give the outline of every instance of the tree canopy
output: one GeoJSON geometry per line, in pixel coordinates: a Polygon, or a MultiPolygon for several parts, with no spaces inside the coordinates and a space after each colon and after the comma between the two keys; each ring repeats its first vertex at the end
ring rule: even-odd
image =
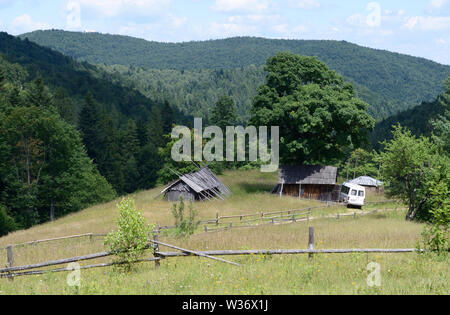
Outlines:
{"type": "Polygon", "coordinates": [[[267,84],[261,86],[253,104],[251,124],[258,126],[280,126],[280,156],[282,163],[289,164],[316,163],[333,163],[344,157],[350,148],[357,148],[363,144],[374,125],[374,120],[367,112],[369,105],[356,97],[352,85],[344,82],[343,78],[333,71],[329,70],[327,66],[316,58],[297,55],[289,53],[280,53],[268,60],[266,68],[268,73],[267,84]]]}

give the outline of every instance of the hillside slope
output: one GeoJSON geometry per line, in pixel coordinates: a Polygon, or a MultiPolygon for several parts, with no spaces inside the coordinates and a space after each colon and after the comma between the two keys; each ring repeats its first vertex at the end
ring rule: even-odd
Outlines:
{"type": "Polygon", "coordinates": [[[419,106],[402,112],[398,114],[383,120],[377,123],[371,137],[372,146],[376,149],[381,149],[381,141],[392,139],[392,134],[393,126],[399,123],[403,126],[411,130],[414,135],[419,136],[423,135],[426,136],[430,136],[432,132],[431,120],[435,119],[439,116],[445,114],[445,107],[437,100],[433,102],[424,102],[419,106]]]}
{"type": "Polygon", "coordinates": [[[107,73],[100,70],[96,67],[85,62],[80,63],[67,56],[48,48],[36,44],[25,39],[25,40],[4,33],[0,33],[0,56],[9,63],[19,65],[26,70],[28,75],[22,83],[28,82],[39,76],[43,77],[44,82],[55,90],[62,89],[73,101],[78,110],[86,94],[91,93],[96,101],[102,104],[105,110],[115,112],[120,120],[124,120],[134,117],[147,117],[151,110],[157,103],[134,89],[125,87],[119,84],[114,84],[107,73]]]}
{"type": "Polygon", "coordinates": [[[198,42],[176,43],[165,43],[151,42],[130,37],[95,33],[82,33],[51,30],[53,31],[38,31],[20,36],[42,45],[50,47],[74,58],[96,64],[134,66],[150,69],[173,69],[179,71],[209,69],[222,70],[246,67],[250,65],[262,66],[268,58],[280,51],[289,51],[303,55],[316,56],[357,86],[358,94],[372,106],[371,113],[377,118],[385,118],[404,110],[411,108],[424,101],[433,101],[442,90],[442,82],[450,72],[450,67],[421,58],[362,47],[348,42],[299,40],[279,40],[244,37],[198,42]]]}

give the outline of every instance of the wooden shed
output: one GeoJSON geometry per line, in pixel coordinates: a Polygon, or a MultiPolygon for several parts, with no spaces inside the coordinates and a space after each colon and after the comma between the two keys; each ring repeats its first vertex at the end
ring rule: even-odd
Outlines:
{"type": "Polygon", "coordinates": [[[295,197],[325,201],[337,201],[339,197],[340,187],[337,182],[338,171],[336,167],[315,165],[303,165],[299,166],[281,166],[279,169],[279,184],[274,188],[273,193],[281,196],[285,195],[295,197]]]}
{"type": "Polygon", "coordinates": [[[224,200],[231,195],[231,192],[217,177],[207,166],[198,171],[178,177],[180,178],[173,182],[165,188],[162,192],[163,195],[166,200],[174,202],[179,201],[181,196],[185,200],[194,201],[224,200]]]}

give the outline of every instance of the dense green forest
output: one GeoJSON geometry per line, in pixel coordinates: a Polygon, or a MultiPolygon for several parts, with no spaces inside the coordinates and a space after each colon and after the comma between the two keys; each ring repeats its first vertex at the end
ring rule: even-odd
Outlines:
{"type": "Polygon", "coordinates": [[[11,64],[0,58],[0,236],[17,229],[27,228],[98,203],[109,201],[116,196],[116,192],[102,175],[87,154],[84,147],[82,137],[76,127],[63,119],[57,110],[61,108],[61,99],[53,96],[39,77],[31,82],[22,81],[28,76],[24,68],[16,64],[11,64]]]}
{"type": "Polygon", "coordinates": [[[433,102],[423,102],[420,106],[407,110],[383,120],[377,123],[374,130],[371,135],[371,144],[374,149],[378,150],[383,146],[379,143],[392,138],[392,127],[400,123],[403,126],[411,130],[414,135],[421,136],[431,136],[433,129],[431,121],[439,116],[444,114],[445,110],[445,106],[440,101],[439,103],[439,98],[433,102]]]}
{"type": "Polygon", "coordinates": [[[174,105],[186,111],[205,114],[220,95],[209,92],[201,96],[189,92],[197,86],[206,91],[220,84],[237,101],[239,112],[248,119],[252,94],[247,92],[247,88],[254,91],[263,83],[263,65],[269,57],[281,51],[287,51],[308,56],[316,56],[354,85],[358,96],[371,105],[369,112],[377,119],[382,119],[415,106],[424,101],[433,101],[443,90],[442,82],[450,72],[450,67],[424,59],[359,46],[348,42],[299,40],[278,40],[244,37],[200,42],[174,43],[151,42],[130,37],[95,33],[83,33],[52,30],[29,33],[21,36],[44,46],[50,47],[74,58],[95,64],[114,65],[122,65],[130,68],[112,68],[129,77],[142,93],[157,92],[156,97],[161,98],[172,93],[175,85],[182,90],[183,97],[177,96],[174,105]],[[230,75],[223,77],[224,70],[231,70],[230,75]],[[155,83],[154,76],[159,76],[159,83],[155,83]],[[249,69],[249,65],[255,65],[257,70],[249,69]],[[163,70],[158,72],[152,69],[163,70]]]}
{"type": "Polygon", "coordinates": [[[76,61],[55,51],[4,33],[0,33],[0,180],[0,222],[8,222],[9,229],[25,228],[86,207],[94,203],[110,200],[114,196],[154,187],[157,181],[160,164],[158,149],[166,145],[164,135],[170,132],[174,123],[193,123],[165,101],[157,102],[133,89],[114,83],[110,75],[94,66],[76,61]]]}
{"type": "Polygon", "coordinates": [[[212,107],[222,95],[231,96],[236,103],[239,116],[238,122],[246,124],[249,120],[252,101],[257,92],[258,87],[264,82],[266,76],[263,66],[249,66],[242,69],[218,70],[209,69],[199,70],[169,70],[151,69],[147,70],[138,67],[117,65],[111,66],[98,65],[100,68],[111,74],[117,83],[136,88],[145,95],[151,96],[160,101],[166,100],[184,112],[199,117],[209,120],[212,107]]]}
{"type": "MultiPolygon", "coordinates": [[[[78,62],[69,57],[50,49],[35,44],[27,40],[23,40],[4,33],[0,33],[0,54],[5,61],[22,66],[27,72],[26,80],[30,81],[38,76],[42,77],[46,84],[54,90],[58,89],[74,101],[73,105],[77,114],[80,110],[80,105],[86,94],[90,93],[95,100],[100,104],[102,108],[112,114],[119,123],[125,124],[128,118],[141,119],[149,115],[153,106],[162,106],[162,104],[155,101],[151,98],[144,96],[135,89],[124,87],[120,84],[115,84],[107,73],[86,62],[78,62]]],[[[177,119],[182,120],[186,118],[174,108],[174,114],[177,119]]]]}

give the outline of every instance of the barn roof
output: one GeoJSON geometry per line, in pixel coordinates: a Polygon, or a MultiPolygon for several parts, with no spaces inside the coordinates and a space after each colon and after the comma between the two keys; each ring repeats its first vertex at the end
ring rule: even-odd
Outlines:
{"type": "Polygon", "coordinates": [[[363,186],[374,187],[379,187],[383,186],[383,182],[368,176],[363,176],[358,178],[357,178],[350,181],[348,182],[355,184],[363,186]]]}
{"type": "Polygon", "coordinates": [[[279,169],[279,184],[300,184],[305,185],[309,184],[332,185],[336,185],[337,181],[337,174],[338,170],[336,167],[315,165],[301,165],[297,166],[281,166],[279,169]]]}
{"type": "Polygon", "coordinates": [[[187,186],[191,188],[194,192],[203,196],[207,199],[218,198],[223,199],[231,194],[231,192],[217,177],[208,167],[204,167],[198,171],[184,175],[179,177],[179,179],[167,186],[165,190],[164,189],[162,193],[164,194],[172,189],[177,189],[180,185],[178,184],[182,183],[187,186]]]}

